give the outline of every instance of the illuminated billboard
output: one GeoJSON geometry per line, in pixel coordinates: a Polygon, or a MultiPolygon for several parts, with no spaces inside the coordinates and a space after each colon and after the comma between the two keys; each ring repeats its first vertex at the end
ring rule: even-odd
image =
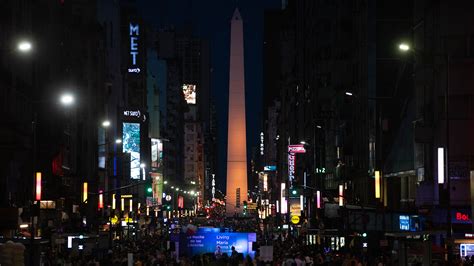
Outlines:
{"type": "Polygon", "coordinates": [[[151,142],[151,166],[153,170],[158,170],[161,166],[162,162],[163,150],[163,142],[159,139],[153,139],[152,137],[151,142]]]}
{"type": "Polygon", "coordinates": [[[196,104],[196,85],[190,84],[184,84],[182,88],[183,88],[183,92],[184,96],[185,99],[188,104],[196,104]]]}
{"type": "Polygon", "coordinates": [[[123,149],[123,153],[130,153],[130,177],[133,179],[140,179],[140,162],[141,164],[140,157],[140,123],[132,123],[124,122],[123,125],[122,137],[123,149]]]}
{"type": "Polygon", "coordinates": [[[222,253],[227,253],[230,257],[232,245],[238,253],[242,253],[244,257],[247,255],[254,257],[255,251],[252,251],[252,242],[256,242],[256,233],[239,233],[209,232],[199,231],[193,235],[189,236],[186,234],[180,234],[179,253],[190,257],[197,255],[208,253],[213,253],[217,250],[217,246],[219,246],[222,253]]]}
{"type": "Polygon", "coordinates": [[[153,173],[153,171],[150,175],[152,179],[152,183],[153,201],[152,199],[153,204],[151,205],[162,205],[163,191],[163,178],[162,174],[158,173],[153,173]]]}

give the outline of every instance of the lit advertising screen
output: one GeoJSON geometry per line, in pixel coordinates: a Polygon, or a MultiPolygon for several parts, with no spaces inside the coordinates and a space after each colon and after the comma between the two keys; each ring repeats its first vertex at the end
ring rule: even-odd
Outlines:
{"type": "Polygon", "coordinates": [[[163,192],[163,178],[162,174],[158,173],[150,173],[150,174],[152,178],[153,201],[156,204],[151,204],[154,205],[160,205],[162,204],[163,192]]]}
{"type": "Polygon", "coordinates": [[[236,250],[236,251],[243,254],[243,256],[250,255],[253,259],[254,255],[254,251],[252,251],[252,242],[256,242],[256,233],[232,233],[214,232],[210,231],[210,232],[199,231],[193,235],[181,234],[180,235],[179,251],[181,255],[185,255],[192,258],[193,256],[208,253],[214,253],[219,245],[222,253],[227,253],[230,257],[232,245],[236,250]]]}
{"type": "Polygon", "coordinates": [[[185,99],[188,104],[196,104],[196,85],[190,84],[184,84],[182,88],[183,88],[183,92],[184,96],[185,99]]]}
{"type": "Polygon", "coordinates": [[[131,158],[130,165],[130,177],[133,179],[140,179],[140,123],[132,123],[124,122],[123,125],[123,137],[122,135],[123,151],[125,153],[129,153],[131,158]]]}
{"type": "Polygon", "coordinates": [[[151,166],[153,170],[158,170],[161,166],[163,151],[163,144],[161,140],[157,139],[151,139],[151,166]]]}

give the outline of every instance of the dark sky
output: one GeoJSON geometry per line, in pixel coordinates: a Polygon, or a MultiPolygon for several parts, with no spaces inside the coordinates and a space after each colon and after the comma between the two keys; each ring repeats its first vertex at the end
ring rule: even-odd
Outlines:
{"type": "Polygon", "coordinates": [[[250,149],[258,144],[261,127],[262,97],[262,54],[264,10],[268,8],[279,8],[282,0],[160,0],[156,1],[146,0],[138,0],[144,16],[150,23],[157,25],[175,25],[177,29],[192,28],[195,35],[209,40],[211,45],[212,83],[212,101],[216,103],[218,118],[218,133],[219,141],[218,154],[219,171],[217,175],[217,185],[221,190],[225,189],[224,177],[226,173],[225,165],[226,149],[228,91],[230,30],[230,20],[235,6],[239,8],[244,24],[245,82],[246,89],[247,123],[247,138],[248,158],[250,162],[250,149]]]}

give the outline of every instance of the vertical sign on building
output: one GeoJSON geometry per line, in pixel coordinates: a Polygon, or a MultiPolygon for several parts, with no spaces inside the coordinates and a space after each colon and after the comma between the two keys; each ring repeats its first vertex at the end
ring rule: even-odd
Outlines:
{"type": "Polygon", "coordinates": [[[264,134],[262,131],[260,134],[260,155],[262,155],[263,157],[264,153],[264,134]]]}
{"type": "Polygon", "coordinates": [[[212,199],[214,202],[215,198],[215,174],[212,174],[212,192],[211,190],[212,194],[212,199]]]}
{"type": "Polygon", "coordinates": [[[288,176],[290,184],[290,189],[292,186],[293,182],[295,178],[295,173],[296,165],[295,167],[296,154],[299,153],[304,153],[306,152],[303,144],[299,144],[295,145],[288,145],[288,176]]]}
{"type": "Polygon", "coordinates": [[[281,183],[281,212],[282,214],[286,214],[287,212],[287,208],[286,193],[287,195],[286,187],[286,183],[281,183]]]}
{"type": "Polygon", "coordinates": [[[140,73],[140,69],[137,64],[138,48],[139,29],[139,25],[137,24],[129,23],[130,47],[131,65],[128,69],[128,73],[140,73]]]}

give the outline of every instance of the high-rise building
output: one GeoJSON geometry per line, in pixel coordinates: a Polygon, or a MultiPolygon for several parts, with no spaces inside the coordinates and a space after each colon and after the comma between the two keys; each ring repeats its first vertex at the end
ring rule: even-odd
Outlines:
{"type": "Polygon", "coordinates": [[[242,213],[243,209],[243,201],[246,201],[248,197],[247,178],[247,158],[246,135],[245,89],[244,68],[243,24],[241,16],[238,9],[235,9],[231,22],[230,51],[229,93],[228,122],[227,156],[226,211],[226,215],[233,215],[236,213],[242,213]]]}

